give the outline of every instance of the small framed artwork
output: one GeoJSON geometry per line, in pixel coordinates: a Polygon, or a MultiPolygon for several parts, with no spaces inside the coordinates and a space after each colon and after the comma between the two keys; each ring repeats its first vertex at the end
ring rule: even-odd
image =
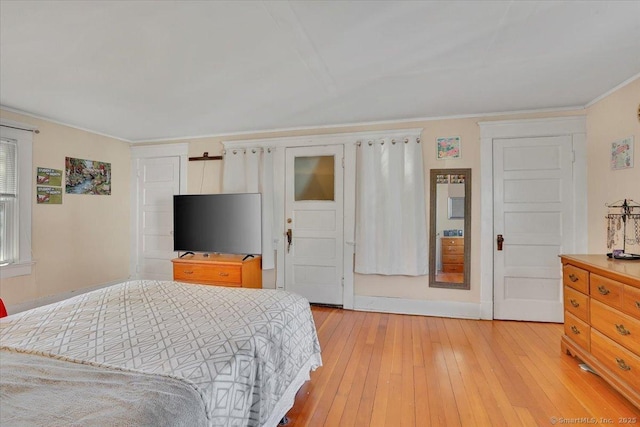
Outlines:
{"type": "Polygon", "coordinates": [[[461,142],[460,137],[457,136],[453,137],[440,137],[436,138],[437,148],[437,160],[460,158],[461,156],[461,142]]]}
{"type": "Polygon", "coordinates": [[[610,159],[611,163],[611,169],[614,170],[624,169],[633,167],[634,141],[633,136],[617,141],[613,142],[611,146],[611,155],[610,159]]]}

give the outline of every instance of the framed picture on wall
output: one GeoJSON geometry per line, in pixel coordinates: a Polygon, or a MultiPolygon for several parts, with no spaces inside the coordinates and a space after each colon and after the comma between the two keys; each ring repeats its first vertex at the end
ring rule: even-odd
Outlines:
{"type": "Polygon", "coordinates": [[[452,137],[440,137],[436,138],[437,150],[437,160],[460,158],[461,156],[461,141],[459,136],[452,137]]]}
{"type": "Polygon", "coordinates": [[[633,136],[617,141],[613,142],[611,146],[611,169],[613,170],[624,169],[633,167],[634,141],[633,136]]]}

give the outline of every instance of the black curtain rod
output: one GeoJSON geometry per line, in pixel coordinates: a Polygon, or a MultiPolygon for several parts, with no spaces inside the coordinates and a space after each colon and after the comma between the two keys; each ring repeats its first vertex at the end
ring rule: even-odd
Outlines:
{"type": "Polygon", "coordinates": [[[38,134],[41,132],[37,129],[28,129],[12,126],[4,124],[0,124],[0,126],[14,129],[19,130],[34,132],[34,133],[38,134]]]}
{"type": "Polygon", "coordinates": [[[189,157],[189,161],[193,161],[210,160],[222,160],[223,158],[223,156],[209,156],[207,151],[202,154],[204,155],[200,157],[189,157]]]}

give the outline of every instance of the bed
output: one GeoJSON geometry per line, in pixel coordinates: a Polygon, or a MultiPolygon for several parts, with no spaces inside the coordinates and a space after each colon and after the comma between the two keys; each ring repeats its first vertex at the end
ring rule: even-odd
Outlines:
{"type": "Polygon", "coordinates": [[[169,281],[130,281],[76,296],[70,299],[0,319],[0,425],[56,425],[253,426],[276,426],[293,404],[296,392],[309,377],[309,372],[322,365],[318,339],[308,301],[300,296],[279,290],[230,288],[187,284],[169,281]]]}

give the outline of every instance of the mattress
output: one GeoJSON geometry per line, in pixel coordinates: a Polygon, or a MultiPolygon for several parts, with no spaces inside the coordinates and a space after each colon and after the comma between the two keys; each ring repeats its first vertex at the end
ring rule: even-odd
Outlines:
{"type": "MultiPolygon", "coordinates": [[[[81,424],[114,425],[113,419],[124,419],[123,425],[155,425],[170,424],[222,426],[275,426],[293,404],[296,392],[313,370],[322,364],[318,339],[308,301],[298,295],[278,290],[229,288],[188,284],[166,281],[130,281],[0,319],[0,390],[2,401],[0,423],[10,425],[51,425],[52,418],[42,419],[40,414],[31,418],[23,403],[33,408],[37,399],[54,400],[60,395],[59,411],[65,408],[63,391],[44,392],[48,384],[65,385],[45,377],[64,378],[56,369],[68,369],[68,379],[74,379],[77,370],[82,384],[89,383],[89,391],[78,388],[77,399],[88,403],[75,409],[87,408],[86,414],[74,414],[73,421],[97,412],[91,408],[102,408],[103,416],[81,424]],[[109,414],[108,407],[128,405],[102,404],[113,399],[103,381],[110,375],[112,383],[121,383],[122,390],[111,395],[129,396],[128,383],[143,384],[140,395],[128,397],[136,402],[139,412],[129,408],[124,414],[109,414]],[[135,421],[157,416],[165,421],[135,421]],[[22,382],[38,387],[16,387],[22,382]],[[95,385],[88,379],[96,375],[95,385]],[[36,374],[40,368],[42,378],[36,374]]],[[[56,405],[41,401],[42,408],[54,418],[56,405]]],[[[71,391],[79,383],[70,380],[71,391]]]]}

